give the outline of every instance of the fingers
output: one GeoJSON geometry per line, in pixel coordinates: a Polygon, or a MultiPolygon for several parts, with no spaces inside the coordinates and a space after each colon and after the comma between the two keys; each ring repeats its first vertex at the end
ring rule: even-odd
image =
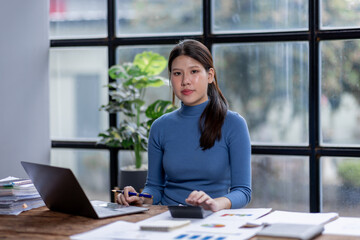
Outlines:
{"type": "Polygon", "coordinates": [[[216,200],[212,198],[204,192],[202,191],[196,191],[196,190],[191,193],[190,193],[188,197],[185,201],[189,204],[195,206],[200,206],[204,208],[205,210],[209,210],[214,211],[214,212],[219,210],[219,205],[216,201],[216,200]]]}
{"type": "Polygon", "coordinates": [[[188,197],[185,201],[189,204],[197,206],[202,205],[205,203],[206,203],[206,201],[211,199],[211,197],[205,193],[206,192],[200,191],[194,190],[194,191],[190,193],[188,197]]]}
{"type": "Polygon", "coordinates": [[[127,186],[123,189],[123,193],[120,193],[118,194],[116,199],[118,204],[119,204],[123,205],[128,206],[131,204],[137,204],[142,200],[137,196],[129,196],[129,192],[136,192],[136,191],[133,187],[129,186],[127,186]]]}
{"type": "Polygon", "coordinates": [[[118,194],[116,200],[117,198],[117,203],[122,205],[129,206],[129,203],[127,202],[123,193],[120,193],[118,194]]]}

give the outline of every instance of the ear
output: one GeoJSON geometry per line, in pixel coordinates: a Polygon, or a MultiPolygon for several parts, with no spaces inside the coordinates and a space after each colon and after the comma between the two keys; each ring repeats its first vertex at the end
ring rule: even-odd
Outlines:
{"type": "Polygon", "coordinates": [[[215,72],[213,68],[210,68],[208,71],[208,83],[211,84],[214,80],[214,78],[215,72]]]}

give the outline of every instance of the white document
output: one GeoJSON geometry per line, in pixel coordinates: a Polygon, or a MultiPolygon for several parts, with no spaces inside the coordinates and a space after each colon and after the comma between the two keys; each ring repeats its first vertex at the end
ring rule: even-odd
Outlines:
{"type": "Polygon", "coordinates": [[[107,239],[142,240],[149,239],[146,233],[140,232],[138,226],[134,223],[127,222],[123,221],[118,221],[95,229],[87,232],[74,235],[70,237],[71,239],[82,240],[92,239],[93,240],[107,239]]]}
{"type": "Polygon", "coordinates": [[[324,224],[328,222],[332,221],[338,218],[338,213],[307,213],[299,212],[279,211],[275,211],[257,220],[264,224],[281,223],[305,224],[312,224],[316,225],[320,224],[324,224]]]}
{"type": "Polygon", "coordinates": [[[1,179],[0,178],[0,182],[7,181],[15,180],[19,179],[19,178],[11,176],[8,176],[8,177],[1,179]]]}
{"type": "Polygon", "coordinates": [[[360,236],[360,218],[346,217],[340,217],[334,221],[325,225],[325,229],[323,233],[324,234],[344,235],[355,236],[360,236]]]}
{"type": "Polygon", "coordinates": [[[197,232],[220,233],[235,234],[239,234],[244,229],[239,229],[248,222],[256,219],[270,212],[272,208],[244,208],[242,209],[227,209],[219,211],[214,213],[208,217],[199,221],[195,222],[188,227],[186,231],[197,232]]]}
{"type": "Polygon", "coordinates": [[[269,213],[272,209],[273,208],[243,208],[241,209],[225,209],[214,213],[207,218],[205,219],[219,219],[223,221],[228,221],[245,222],[259,218],[269,213]]]}

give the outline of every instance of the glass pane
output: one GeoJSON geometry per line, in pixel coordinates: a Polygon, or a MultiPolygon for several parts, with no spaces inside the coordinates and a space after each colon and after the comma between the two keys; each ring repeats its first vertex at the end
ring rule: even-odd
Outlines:
{"type": "Polygon", "coordinates": [[[99,132],[105,130],[108,126],[108,114],[104,111],[99,111],[100,106],[108,102],[108,92],[105,86],[108,81],[107,71],[108,67],[107,58],[107,51],[106,47],[95,47],[91,48],[52,48],[50,51],[50,115],[51,139],[67,139],[82,138],[95,140],[99,132]]]}
{"type": "Polygon", "coordinates": [[[296,211],[309,211],[309,163],[307,157],[293,156],[280,156],[252,155],[252,199],[248,207],[260,208],[269,207],[277,210],[296,211]]]}
{"type": "Polygon", "coordinates": [[[360,130],[359,126],[360,120],[360,71],[359,64],[360,40],[337,40],[335,41],[324,41],[320,43],[321,59],[321,68],[320,72],[321,86],[320,116],[321,122],[321,132],[322,144],[351,145],[355,145],[359,146],[360,142],[360,130]]]}
{"type": "Polygon", "coordinates": [[[308,68],[308,44],[304,42],[288,42],[284,43],[257,43],[235,44],[216,44],[213,49],[215,65],[217,70],[219,85],[230,105],[230,109],[237,112],[247,120],[252,143],[271,144],[282,144],[289,145],[293,144],[304,145],[308,144],[308,87],[309,83],[308,68]]]}
{"type": "Polygon", "coordinates": [[[293,31],[306,30],[308,29],[308,2],[310,1],[304,0],[293,1],[285,0],[269,1],[257,0],[229,0],[225,1],[217,0],[212,0],[212,15],[213,16],[212,31],[216,33],[253,32],[293,31]]]}
{"type": "Polygon", "coordinates": [[[349,28],[360,28],[360,1],[352,0],[321,0],[320,3],[321,12],[320,13],[321,17],[320,18],[320,28],[323,29],[349,28]]]}
{"type": "Polygon", "coordinates": [[[71,169],[85,192],[89,200],[97,200],[110,201],[110,180],[109,171],[110,167],[109,160],[109,152],[106,150],[84,150],[62,149],[51,149],[51,165],[56,166],[67,168],[71,169]]]}
{"type": "Polygon", "coordinates": [[[360,207],[360,158],[340,157],[321,157],[321,164],[322,178],[323,212],[338,212],[340,216],[347,217],[359,217],[360,207]]]}
{"type": "MultiPolygon", "coordinates": [[[[116,59],[117,64],[121,64],[127,62],[132,62],[136,54],[141,53],[144,51],[151,51],[159,54],[163,56],[168,60],[170,52],[174,46],[172,45],[163,45],[159,46],[140,46],[128,47],[130,46],[122,47],[118,47],[116,51],[116,59]]],[[[172,101],[172,91],[168,85],[164,85],[160,87],[151,87],[146,90],[145,97],[145,101],[148,103],[152,103],[156,100],[160,99],[165,100],[172,101]]],[[[161,76],[168,79],[168,73],[167,66],[160,75],[161,76]]]]}
{"type": "Polygon", "coordinates": [[[141,0],[116,0],[116,32],[117,36],[136,36],[159,35],[177,35],[202,34],[202,0],[178,0],[174,1],[162,0],[153,1],[141,0]]]}
{"type": "Polygon", "coordinates": [[[107,0],[50,0],[50,11],[49,15],[50,25],[50,36],[52,39],[67,38],[80,38],[103,37],[107,37],[107,0]]]}

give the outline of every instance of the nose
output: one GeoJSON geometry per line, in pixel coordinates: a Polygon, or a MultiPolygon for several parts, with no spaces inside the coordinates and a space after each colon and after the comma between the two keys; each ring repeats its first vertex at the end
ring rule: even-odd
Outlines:
{"type": "Polygon", "coordinates": [[[183,86],[189,85],[191,81],[190,80],[190,76],[189,78],[188,74],[184,73],[183,76],[181,84],[183,86]]]}

